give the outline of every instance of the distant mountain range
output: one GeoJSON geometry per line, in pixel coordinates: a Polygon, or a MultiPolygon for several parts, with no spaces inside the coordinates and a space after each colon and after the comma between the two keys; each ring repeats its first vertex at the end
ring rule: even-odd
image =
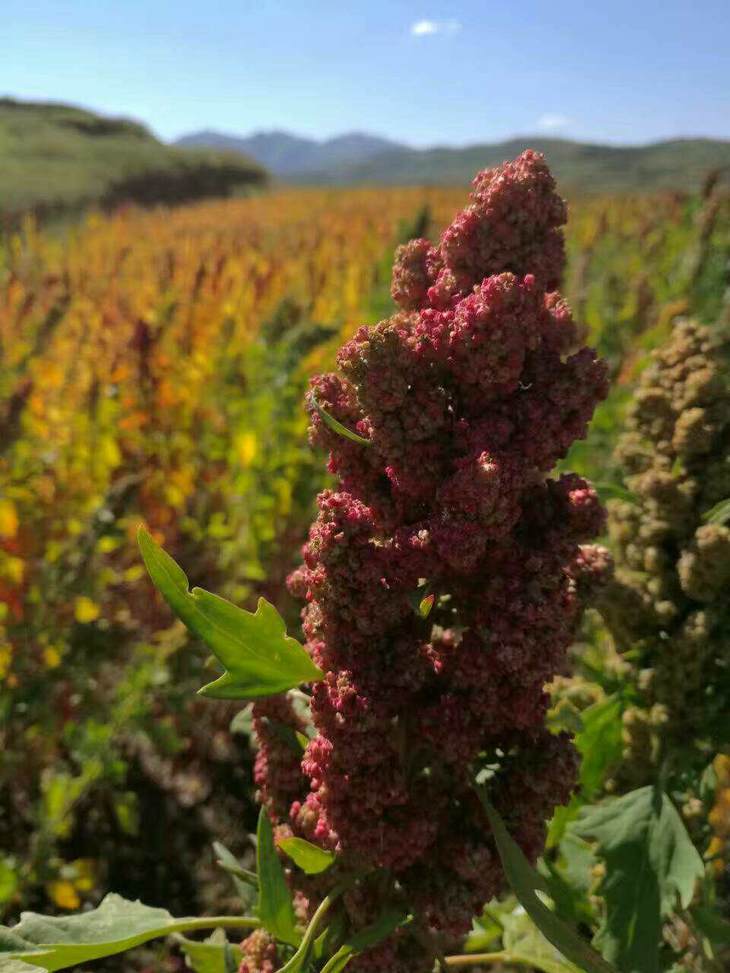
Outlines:
{"type": "Polygon", "coordinates": [[[241,153],[256,160],[279,179],[292,182],[322,184],[463,184],[469,182],[476,171],[514,157],[528,146],[543,151],[563,189],[584,192],[643,191],[697,188],[710,170],[721,169],[730,180],[730,140],[694,139],[676,139],[640,146],[619,146],[583,143],[564,139],[525,136],[498,143],[477,144],[461,148],[443,147],[416,149],[378,137],[356,132],[320,142],[279,131],[260,132],[248,137],[238,137],[213,131],[200,131],[177,140],[179,145],[222,149],[241,153]]]}
{"type": "Polygon", "coordinates": [[[405,146],[387,139],[358,132],[352,132],[324,141],[319,141],[297,136],[281,131],[259,132],[247,137],[239,137],[210,130],[204,130],[181,137],[175,144],[185,147],[206,148],[238,152],[256,160],[273,174],[280,177],[300,176],[306,173],[321,174],[333,169],[358,165],[372,158],[387,153],[404,151],[405,146]]]}

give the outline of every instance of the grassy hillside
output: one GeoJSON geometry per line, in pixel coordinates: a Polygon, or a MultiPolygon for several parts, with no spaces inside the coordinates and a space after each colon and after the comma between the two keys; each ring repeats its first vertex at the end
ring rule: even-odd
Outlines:
{"type": "Polygon", "coordinates": [[[513,158],[528,146],[544,152],[554,174],[563,189],[584,192],[640,192],[661,189],[690,189],[699,187],[710,170],[722,169],[726,180],[730,177],[730,142],[705,139],[680,139],[643,146],[624,147],[577,143],[568,140],[525,137],[500,143],[476,145],[463,148],[404,149],[386,152],[359,163],[332,167],[314,174],[302,173],[300,179],[307,182],[346,184],[359,183],[392,184],[466,184],[477,170],[513,158]]]}
{"type": "Polygon", "coordinates": [[[129,200],[143,203],[176,202],[207,196],[227,196],[237,187],[259,184],[266,180],[265,172],[259,164],[243,156],[209,150],[191,150],[168,146],[160,142],[143,125],[124,119],[108,118],[68,105],[22,102],[0,98],[0,214],[7,217],[29,210],[45,213],[72,211],[88,204],[112,205],[129,200]]]}

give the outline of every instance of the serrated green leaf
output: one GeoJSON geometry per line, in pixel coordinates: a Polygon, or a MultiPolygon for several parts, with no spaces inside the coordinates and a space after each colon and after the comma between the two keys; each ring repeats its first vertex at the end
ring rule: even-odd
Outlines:
{"type": "Polygon", "coordinates": [[[244,917],[214,917],[210,919],[175,918],[165,909],[149,907],[139,902],[132,902],[110,893],[95,910],[69,916],[49,917],[29,912],[22,913],[20,922],[12,928],[0,927],[0,962],[23,960],[49,971],[63,969],[122,952],[154,939],[175,933],[225,924],[254,929],[258,921],[244,917]]]}
{"type": "Polygon", "coordinates": [[[682,820],[668,796],[649,785],[623,796],[583,810],[572,828],[580,837],[597,842],[596,855],[605,862],[606,874],[599,889],[605,901],[606,916],[598,938],[605,956],[624,973],[657,973],[661,968],[659,952],[662,920],[680,905],[686,909],[692,898],[696,883],[704,874],[702,859],[690,840],[682,820]]]}
{"type": "Polygon", "coordinates": [[[730,519],[730,497],[716,504],[702,515],[702,520],[708,523],[720,525],[727,523],[730,519]]]}
{"type": "Polygon", "coordinates": [[[259,816],[257,831],[257,868],[259,884],[259,897],[258,914],[262,924],[277,940],[298,947],[302,938],[296,930],[296,920],[289,889],[286,882],[283,869],[275,848],[272,827],[267,813],[262,806],[259,816]]]}
{"type": "Polygon", "coordinates": [[[318,402],[314,394],[312,392],[311,400],[316,410],[326,425],[337,434],[347,439],[360,445],[368,446],[372,445],[371,441],[361,436],[348,428],[341,423],[323,408],[318,402]]]}
{"type": "Polygon", "coordinates": [[[150,577],[171,608],[192,632],[206,643],[226,671],[218,679],[199,690],[201,695],[224,699],[241,699],[272,695],[322,678],[323,674],[298,642],[286,633],[285,623],[274,606],[261,597],[255,613],[248,612],[213,594],[198,588],[189,591],[188,579],[180,567],[152,538],[144,528],[140,528],[138,535],[140,549],[150,577]]]}
{"type": "Polygon", "coordinates": [[[549,909],[538,896],[536,892],[546,890],[545,882],[531,866],[520,848],[509,833],[500,816],[488,799],[483,785],[475,785],[491,827],[507,880],[518,900],[544,937],[568,960],[587,973],[616,973],[613,967],[608,963],[571,928],[549,909]]]}
{"type": "Polygon", "coordinates": [[[278,846],[293,860],[295,864],[307,874],[312,875],[321,873],[330,868],[335,861],[335,853],[321,848],[299,837],[290,837],[279,841],[278,846]]]}
{"type": "Polygon", "coordinates": [[[466,953],[483,952],[501,937],[503,927],[486,909],[482,915],[472,920],[472,927],[464,943],[464,949],[466,953]]]}
{"type": "Polygon", "coordinates": [[[560,844],[563,839],[570,824],[576,818],[579,811],[584,802],[580,798],[578,794],[574,793],[567,805],[556,807],[548,827],[548,832],[546,842],[546,848],[550,849],[560,844]]]}
{"type": "Polygon", "coordinates": [[[574,740],[582,758],[580,773],[580,782],[584,797],[589,800],[599,791],[607,773],[621,758],[623,745],[622,740],[622,704],[619,696],[611,696],[595,703],[585,709],[582,714],[583,728],[574,740]]]}

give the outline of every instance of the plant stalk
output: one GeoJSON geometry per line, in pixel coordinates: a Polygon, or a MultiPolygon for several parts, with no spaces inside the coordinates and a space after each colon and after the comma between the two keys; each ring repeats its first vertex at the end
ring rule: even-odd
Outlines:
{"type": "Polygon", "coordinates": [[[523,965],[531,965],[531,962],[525,958],[514,956],[507,951],[498,951],[489,953],[473,954],[453,955],[445,957],[445,963],[447,968],[476,966],[491,963],[509,963],[523,965]]]}

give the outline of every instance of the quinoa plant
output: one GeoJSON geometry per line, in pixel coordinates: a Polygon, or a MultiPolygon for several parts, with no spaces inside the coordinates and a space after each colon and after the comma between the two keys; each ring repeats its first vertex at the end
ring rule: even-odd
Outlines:
{"type": "MultiPolygon", "coordinates": [[[[313,687],[310,705],[313,733],[301,760],[271,723],[302,733],[304,727],[291,699],[264,700],[253,707],[260,748],[255,771],[261,797],[281,836],[299,836],[336,853],[341,867],[366,875],[342,900],[346,923],[355,929],[375,919],[386,897],[405,902],[416,918],[416,927],[401,930],[351,963],[352,970],[427,971],[433,954],[458,944],[484,903],[504,889],[504,875],[472,782],[475,772],[488,776],[491,798],[527,857],[533,862],[543,849],[545,822],[575,784],[576,754],[566,734],[554,736],[545,728],[546,684],[563,667],[592,575],[605,563],[601,550],[584,546],[603,526],[604,512],[590,484],[573,475],[550,479],[547,473],[586,428],[594,407],[606,392],[605,368],[589,348],[576,348],[576,329],[566,304],[554,290],[562,275],[565,209],[542,157],[528,151],[512,163],[477,175],[470,205],[457,215],[436,246],[416,239],[397,251],[391,293],[401,309],[387,321],[358,331],[337,356],[341,372],[314,378],[309,402],[311,444],[329,450],[329,469],[338,479],[337,488],[322,492],[301,568],[290,577],[290,589],[307,603],[302,616],[308,650],[325,677],[313,687]]],[[[321,901],[322,889],[291,875],[302,915],[310,917],[321,901]]]]}
{"type": "Polygon", "coordinates": [[[709,973],[729,968],[730,925],[726,921],[728,903],[722,884],[722,822],[715,808],[723,807],[717,784],[718,754],[730,746],[730,609],[727,595],[730,576],[730,343],[722,327],[714,330],[680,318],[640,379],[615,456],[626,475],[622,497],[609,502],[608,531],[615,557],[615,569],[594,600],[608,626],[610,653],[590,673],[599,699],[582,712],[578,743],[586,758],[582,774],[583,792],[572,801],[573,817],[581,801],[599,801],[581,808],[561,849],[566,857],[576,837],[590,840],[601,877],[591,890],[599,894],[600,942],[605,955],[621,970],[709,973]]]}
{"type": "Polygon", "coordinates": [[[625,469],[632,500],[611,500],[610,534],[616,551],[616,571],[601,600],[601,609],[620,650],[629,654],[637,701],[624,712],[626,753],[620,773],[645,783],[663,763],[672,774],[697,772],[711,760],[717,747],[730,742],[726,717],[730,703],[730,602],[727,597],[730,584],[730,355],[730,340],[690,320],[677,321],[668,344],[657,352],[653,363],[643,374],[616,456],[625,469]]]}

